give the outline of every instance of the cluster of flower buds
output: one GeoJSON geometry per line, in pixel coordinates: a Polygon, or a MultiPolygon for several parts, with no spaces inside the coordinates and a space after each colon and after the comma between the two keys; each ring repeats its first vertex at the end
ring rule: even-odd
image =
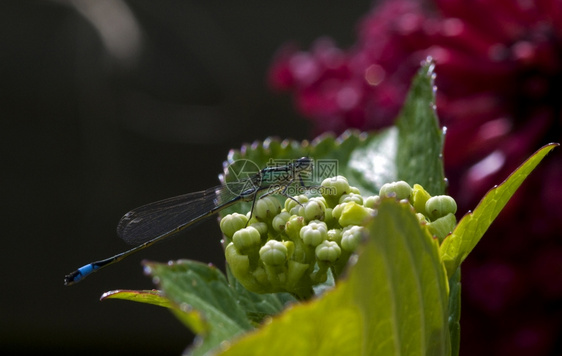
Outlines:
{"type": "Polygon", "coordinates": [[[248,290],[258,293],[288,292],[302,299],[308,298],[312,294],[313,286],[326,282],[330,271],[334,277],[339,275],[366,233],[365,224],[373,214],[382,197],[390,197],[401,200],[407,199],[418,214],[421,223],[428,228],[430,232],[441,240],[453,229],[456,223],[454,215],[456,208],[455,200],[447,196],[431,197],[422,187],[416,184],[413,189],[405,182],[386,183],[380,190],[380,195],[376,196],[362,197],[358,189],[349,185],[346,177],[338,176],[325,179],[318,190],[322,196],[310,197],[303,195],[287,198],[283,207],[278,199],[270,195],[257,200],[251,215],[235,213],[225,216],[219,224],[226,239],[225,255],[232,273],[248,290]]]}

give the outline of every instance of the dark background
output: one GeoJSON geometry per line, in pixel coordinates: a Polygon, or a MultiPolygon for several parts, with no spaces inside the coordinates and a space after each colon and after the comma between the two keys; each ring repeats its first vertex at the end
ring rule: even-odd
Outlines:
{"type": "Polygon", "coordinates": [[[299,139],[310,138],[306,122],[295,114],[289,97],[272,94],[266,87],[267,67],[279,46],[293,39],[308,48],[312,40],[328,33],[344,48],[354,41],[354,25],[369,8],[370,1],[183,1],[176,0],[14,1],[0,1],[0,103],[2,158],[2,231],[1,260],[2,299],[0,316],[1,354],[128,354],[179,354],[191,341],[189,332],[166,309],[130,302],[97,300],[104,291],[121,288],[140,289],[154,288],[139,264],[142,259],[161,261],[190,258],[223,266],[217,223],[213,220],[162,244],[152,247],[98,273],[76,286],[63,287],[63,276],[85,263],[113,255],[128,248],[115,234],[116,223],[125,212],[145,203],[214,186],[229,149],[270,136],[299,139]]]}

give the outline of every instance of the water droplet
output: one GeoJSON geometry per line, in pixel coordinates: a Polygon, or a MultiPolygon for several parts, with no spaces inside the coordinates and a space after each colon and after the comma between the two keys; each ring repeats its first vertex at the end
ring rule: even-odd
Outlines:
{"type": "Polygon", "coordinates": [[[386,72],[385,71],[382,66],[375,64],[370,65],[365,71],[365,79],[369,85],[373,86],[377,86],[379,84],[384,80],[386,72]]]}
{"type": "Polygon", "coordinates": [[[231,344],[230,342],[225,340],[220,343],[220,347],[222,350],[226,350],[226,349],[230,348],[231,344]]]}
{"type": "Polygon", "coordinates": [[[356,264],[358,260],[358,256],[357,254],[353,254],[349,259],[348,261],[348,265],[351,266],[355,265],[356,264]]]}
{"type": "Polygon", "coordinates": [[[187,303],[181,303],[180,306],[180,310],[182,310],[184,312],[188,313],[192,311],[193,310],[192,306],[187,303]]]}
{"type": "Polygon", "coordinates": [[[146,265],[145,265],[143,269],[143,273],[146,275],[148,275],[152,274],[152,268],[150,266],[146,265]]]}

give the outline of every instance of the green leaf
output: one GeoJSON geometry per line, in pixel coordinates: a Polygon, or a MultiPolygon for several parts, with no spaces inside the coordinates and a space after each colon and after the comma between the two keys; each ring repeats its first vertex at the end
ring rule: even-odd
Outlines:
{"type": "Polygon", "coordinates": [[[451,339],[451,356],[456,356],[459,354],[460,344],[460,327],[461,305],[461,285],[460,280],[461,270],[459,267],[457,270],[449,280],[449,321],[448,319],[449,327],[449,331],[451,339]]]}
{"type": "Polygon", "coordinates": [[[445,239],[440,248],[440,253],[448,274],[451,277],[457,269],[480,240],[488,228],[521,184],[540,162],[557,144],[550,144],[545,146],[536,152],[518,168],[501,184],[490,190],[479,203],[474,212],[470,212],[463,217],[451,235],[445,239]]]}
{"type": "Polygon", "coordinates": [[[195,333],[200,334],[208,333],[209,326],[207,322],[199,311],[194,309],[188,309],[182,310],[173,302],[169,299],[159,290],[115,290],[104,293],[100,299],[101,301],[106,300],[117,299],[126,300],[154,305],[167,308],[173,311],[176,316],[195,333]]]}
{"type": "Polygon", "coordinates": [[[440,128],[435,109],[435,100],[434,69],[435,65],[431,60],[427,60],[422,66],[412,83],[408,96],[396,123],[399,131],[399,144],[397,154],[397,176],[400,180],[404,180],[412,185],[416,183],[422,185],[432,196],[445,194],[445,181],[442,157],[444,134],[440,128]]]}
{"type": "Polygon", "coordinates": [[[257,331],[248,334],[225,350],[224,355],[264,355],[275,349],[276,354],[298,355],[319,354],[358,355],[449,355],[450,349],[447,314],[447,283],[445,273],[440,262],[436,242],[420,228],[419,222],[407,204],[401,204],[390,198],[381,203],[376,216],[368,226],[369,237],[360,250],[357,262],[350,270],[347,279],[340,281],[336,288],[325,293],[322,297],[309,303],[296,305],[257,331]]]}
{"type": "Polygon", "coordinates": [[[168,308],[173,308],[173,303],[169,299],[165,297],[161,291],[157,290],[116,290],[112,291],[108,291],[101,296],[100,300],[119,299],[155,305],[168,308]]]}
{"type": "MultiPolygon", "coordinates": [[[[237,302],[236,293],[228,284],[224,275],[216,267],[193,261],[181,260],[173,263],[163,264],[149,262],[145,263],[148,272],[154,279],[168,299],[178,307],[172,309],[172,312],[198,310],[209,325],[203,334],[200,330],[191,329],[202,337],[202,341],[191,352],[195,355],[202,355],[217,347],[223,340],[228,340],[245,331],[253,328],[244,311],[237,302]]],[[[193,325],[186,324],[190,329],[193,325]]]]}

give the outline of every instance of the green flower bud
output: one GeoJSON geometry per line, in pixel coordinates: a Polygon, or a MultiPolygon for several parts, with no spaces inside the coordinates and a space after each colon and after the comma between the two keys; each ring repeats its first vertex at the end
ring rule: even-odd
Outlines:
{"type": "Polygon", "coordinates": [[[291,215],[287,211],[283,210],[282,212],[274,217],[272,221],[272,225],[274,230],[278,232],[284,231],[285,230],[285,226],[288,220],[290,219],[291,215]]]}
{"type": "Polygon", "coordinates": [[[288,257],[288,250],[286,246],[281,242],[274,240],[269,240],[259,251],[260,257],[264,264],[274,266],[278,266],[283,265],[286,261],[288,257]]]}
{"type": "Polygon", "coordinates": [[[255,228],[251,226],[239,230],[235,232],[232,239],[235,246],[239,252],[243,254],[250,249],[260,245],[261,241],[260,232],[255,228]]]}
{"type": "Polygon", "coordinates": [[[287,250],[287,257],[288,259],[292,258],[293,255],[295,250],[295,246],[293,242],[291,241],[283,241],[282,243],[286,246],[287,250]]]}
{"type": "Polygon", "coordinates": [[[360,225],[364,224],[365,220],[373,214],[373,209],[367,208],[360,205],[354,202],[345,203],[338,221],[341,226],[356,225],[360,225]]]}
{"type": "Polygon", "coordinates": [[[225,248],[225,254],[226,260],[233,274],[240,283],[247,289],[256,293],[267,293],[268,291],[266,287],[255,278],[251,270],[250,263],[248,256],[240,254],[239,252],[232,242],[225,248]]]}
{"type": "Polygon", "coordinates": [[[255,202],[254,211],[253,213],[257,220],[262,221],[271,221],[275,216],[281,212],[281,205],[279,201],[276,197],[270,195],[259,199],[255,202]]]}
{"type": "Polygon", "coordinates": [[[311,198],[304,206],[303,213],[305,220],[309,221],[314,220],[323,220],[324,218],[326,207],[323,201],[323,199],[319,198],[311,198]]]}
{"type": "Polygon", "coordinates": [[[359,188],[352,186],[351,185],[349,191],[350,195],[352,193],[357,195],[361,195],[361,193],[359,189],[359,188]]]}
{"type": "Polygon", "coordinates": [[[339,200],[339,204],[345,203],[348,202],[352,202],[352,201],[360,205],[363,205],[363,199],[361,195],[360,194],[352,193],[348,193],[350,194],[345,194],[341,196],[339,200]]]}
{"type": "Polygon", "coordinates": [[[250,226],[255,228],[259,232],[261,237],[266,237],[268,233],[268,227],[266,223],[264,222],[255,222],[250,225],[250,226]]]}
{"type": "Polygon", "coordinates": [[[327,233],[327,240],[330,241],[336,242],[339,246],[341,244],[342,234],[342,229],[329,229],[327,233]]]}
{"type": "Polygon", "coordinates": [[[380,196],[376,195],[374,196],[370,196],[364,199],[363,202],[363,206],[373,209],[381,202],[380,196]]]}
{"type": "Polygon", "coordinates": [[[287,236],[293,240],[297,239],[300,235],[299,236],[300,231],[305,224],[304,219],[302,216],[292,215],[286,224],[285,229],[287,236]]]}
{"type": "Polygon", "coordinates": [[[444,216],[448,214],[456,214],[457,206],[455,201],[452,197],[445,195],[441,195],[439,196],[435,196],[427,200],[425,206],[425,210],[431,220],[435,220],[444,216]]]}
{"type": "Polygon", "coordinates": [[[304,206],[297,205],[291,209],[291,215],[297,215],[305,217],[304,216],[304,206]]]}
{"type": "Polygon", "coordinates": [[[422,186],[418,184],[414,184],[414,186],[410,198],[410,202],[414,208],[415,211],[422,214],[427,215],[425,207],[426,203],[431,197],[431,196],[422,186]]]}
{"type": "Polygon", "coordinates": [[[332,241],[324,241],[318,245],[315,250],[316,257],[320,261],[332,263],[336,261],[341,255],[341,250],[337,243],[332,241]]]}
{"type": "Polygon", "coordinates": [[[317,220],[314,220],[310,222],[309,221],[308,225],[302,227],[300,231],[300,236],[303,241],[306,245],[313,246],[317,246],[323,241],[327,239],[327,227],[325,223],[317,220]]]}
{"type": "Polygon", "coordinates": [[[251,210],[247,212],[246,216],[248,220],[248,222],[247,226],[249,226],[255,223],[261,222],[256,218],[255,214],[252,214],[252,210],[251,210]]]}
{"type": "Polygon", "coordinates": [[[295,213],[291,211],[296,207],[301,207],[304,203],[308,202],[308,197],[305,195],[300,195],[293,197],[293,199],[287,198],[284,205],[286,211],[290,213],[292,215],[298,215],[295,213]]]}
{"type": "Polygon", "coordinates": [[[232,239],[232,237],[236,231],[243,228],[247,226],[248,219],[245,215],[237,213],[233,213],[225,216],[221,219],[220,224],[220,228],[224,235],[230,239],[232,239]]]}
{"type": "Polygon", "coordinates": [[[338,219],[340,218],[344,208],[345,207],[347,203],[343,203],[335,206],[332,210],[332,216],[334,219],[338,219]]]}
{"type": "Polygon", "coordinates": [[[408,199],[412,193],[412,189],[408,183],[404,181],[399,181],[397,182],[387,183],[383,185],[380,189],[379,194],[382,197],[387,197],[392,196],[396,198],[397,200],[408,199]]]}
{"type": "Polygon", "coordinates": [[[316,200],[324,204],[325,207],[328,208],[328,205],[324,197],[320,196],[316,196],[312,198],[310,198],[316,200]]]}
{"type": "Polygon", "coordinates": [[[342,232],[341,245],[342,249],[348,252],[353,252],[358,246],[361,240],[363,234],[364,228],[361,226],[349,226],[344,228],[342,232]]]}
{"type": "Polygon", "coordinates": [[[232,242],[227,245],[225,249],[225,256],[228,263],[232,270],[238,271],[242,274],[249,273],[250,271],[248,256],[240,254],[232,242]]]}
{"type": "Polygon", "coordinates": [[[343,194],[349,193],[350,189],[349,183],[345,177],[341,176],[336,176],[338,177],[328,178],[323,181],[321,185],[321,193],[324,198],[328,204],[328,207],[334,207],[338,202],[340,198],[343,194]]]}
{"type": "Polygon", "coordinates": [[[456,216],[452,213],[450,213],[445,216],[437,219],[427,224],[430,233],[438,238],[440,243],[455,229],[456,225],[456,216]]]}
{"type": "Polygon", "coordinates": [[[329,208],[326,208],[324,216],[324,221],[328,223],[329,224],[331,224],[333,219],[332,212],[333,209],[329,208]]]}

